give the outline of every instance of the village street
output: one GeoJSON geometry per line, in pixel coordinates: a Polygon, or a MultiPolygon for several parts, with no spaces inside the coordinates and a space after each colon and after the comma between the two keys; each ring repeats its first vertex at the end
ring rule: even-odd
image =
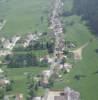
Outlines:
{"type": "Polygon", "coordinates": [[[54,34],[55,38],[55,46],[53,58],[53,61],[50,66],[51,73],[53,73],[53,69],[54,71],[55,67],[59,67],[60,65],[61,60],[59,56],[58,58],[57,55],[63,52],[64,48],[64,40],[63,33],[62,22],[61,24],[59,13],[61,12],[58,12],[62,10],[61,9],[63,6],[63,2],[60,0],[55,0],[55,4],[54,7],[50,21],[51,23],[50,27],[52,30],[54,34]],[[54,60],[58,59],[57,60],[57,61],[54,60]]]}

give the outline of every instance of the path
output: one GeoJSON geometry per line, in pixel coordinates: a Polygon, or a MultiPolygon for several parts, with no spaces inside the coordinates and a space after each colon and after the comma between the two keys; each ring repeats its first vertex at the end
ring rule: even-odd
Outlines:
{"type": "Polygon", "coordinates": [[[5,19],[2,24],[1,22],[0,25],[0,32],[2,30],[5,25],[7,21],[5,19]]]}
{"type": "Polygon", "coordinates": [[[75,50],[69,52],[72,52],[74,55],[74,59],[77,60],[82,60],[83,56],[82,58],[83,49],[88,46],[88,41],[87,43],[80,47],[81,48],[79,48],[75,50]]]}

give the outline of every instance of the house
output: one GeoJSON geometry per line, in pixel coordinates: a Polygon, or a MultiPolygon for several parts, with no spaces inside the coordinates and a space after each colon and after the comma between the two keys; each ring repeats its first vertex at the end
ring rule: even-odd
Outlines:
{"type": "Polygon", "coordinates": [[[51,77],[52,73],[52,71],[50,70],[44,70],[41,74],[41,76],[40,85],[44,87],[47,87],[49,83],[49,78],[51,77]]]}
{"type": "Polygon", "coordinates": [[[40,32],[37,33],[38,36],[42,36],[44,34],[40,32]]]}
{"type": "Polygon", "coordinates": [[[10,100],[9,96],[7,95],[5,95],[3,100],[10,100]]]}
{"type": "Polygon", "coordinates": [[[10,84],[11,83],[10,80],[9,80],[5,77],[4,72],[1,68],[0,70],[0,87],[2,87],[10,84]]]}
{"type": "Polygon", "coordinates": [[[55,95],[54,100],[68,100],[63,96],[56,96],[55,95]]]}
{"type": "Polygon", "coordinates": [[[0,67],[0,74],[4,73],[4,72],[0,67]]]}
{"type": "Polygon", "coordinates": [[[21,37],[17,35],[17,36],[12,37],[10,41],[12,46],[12,50],[13,48],[20,39],[21,37]]]}
{"type": "Polygon", "coordinates": [[[46,56],[39,59],[41,61],[39,62],[45,61],[50,64],[51,63],[54,61],[53,58],[49,57],[49,55],[46,56]]]}
{"type": "Polygon", "coordinates": [[[10,82],[10,81],[6,79],[0,79],[0,86],[4,86],[11,83],[10,82]]]}
{"type": "Polygon", "coordinates": [[[25,100],[23,98],[23,94],[17,94],[15,100],[25,100]]]}
{"type": "Polygon", "coordinates": [[[68,63],[63,64],[65,65],[60,64],[60,69],[66,70],[67,72],[71,72],[70,71],[72,67],[72,65],[68,63]]]}
{"type": "Polygon", "coordinates": [[[35,41],[39,39],[39,37],[35,34],[31,34],[33,33],[29,34],[28,34],[24,40],[23,47],[25,47],[29,46],[29,45],[31,41],[35,41]]]}
{"type": "Polygon", "coordinates": [[[66,96],[67,100],[80,100],[80,93],[71,89],[72,88],[66,87],[64,90],[64,96],[66,96]]]}
{"type": "Polygon", "coordinates": [[[15,36],[14,36],[11,38],[11,42],[14,43],[16,43],[21,37],[17,35],[15,36]]]}
{"type": "Polygon", "coordinates": [[[3,46],[3,48],[9,49],[13,49],[10,47],[12,46],[10,41],[11,40],[7,39],[5,40],[4,40],[2,44],[3,46]]]}
{"type": "Polygon", "coordinates": [[[43,76],[49,78],[51,75],[52,74],[50,70],[44,70],[42,73],[43,76]]]}
{"type": "Polygon", "coordinates": [[[33,100],[42,100],[42,98],[40,97],[34,97],[33,100]]]}
{"type": "Polygon", "coordinates": [[[0,56],[4,56],[12,54],[13,53],[9,50],[0,50],[0,56]]]}
{"type": "Polygon", "coordinates": [[[0,39],[1,42],[4,42],[5,40],[4,36],[3,38],[2,36],[0,39]]]}

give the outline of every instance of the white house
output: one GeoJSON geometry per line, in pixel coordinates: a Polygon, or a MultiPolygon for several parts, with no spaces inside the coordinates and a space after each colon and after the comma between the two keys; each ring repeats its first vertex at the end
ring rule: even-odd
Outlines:
{"type": "Polygon", "coordinates": [[[0,50],[0,56],[5,56],[13,53],[9,50],[0,50]]]}
{"type": "Polygon", "coordinates": [[[64,69],[68,72],[70,72],[70,71],[72,67],[72,65],[68,63],[65,63],[63,66],[61,63],[60,68],[60,69],[64,69]]]}

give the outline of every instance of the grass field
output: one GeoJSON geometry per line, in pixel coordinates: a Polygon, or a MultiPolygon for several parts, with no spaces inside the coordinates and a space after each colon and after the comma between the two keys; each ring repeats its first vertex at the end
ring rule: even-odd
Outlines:
{"type": "Polygon", "coordinates": [[[15,34],[26,34],[28,32],[33,32],[37,31],[41,32],[49,30],[48,29],[48,24],[47,19],[50,9],[49,9],[51,5],[49,4],[51,4],[51,0],[39,0],[41,1],[37,0],[0,0],[0,17],[1,19],[5,19],[7,21],[6,24],[0,33],[1,36],[11,36],[15,34]],[[43,22],[41,22],[41,18],[43,15],[43,22]]]}

